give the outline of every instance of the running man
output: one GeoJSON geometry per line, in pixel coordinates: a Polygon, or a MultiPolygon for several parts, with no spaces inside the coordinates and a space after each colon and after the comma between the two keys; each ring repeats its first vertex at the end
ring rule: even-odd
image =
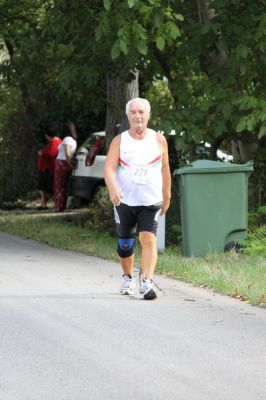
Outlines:
{"type": "Polygon", "coordinates": [[[146,99],[136,98],[129,101],[126,106],[126,111],[130,128],[114,138],[110,145],[105,166],[105,180],[114,209],[115,220],[117,229],[118,243],[117,249],[123,273],[123,282],[120,290],[121,294],[129,295],[133,294],[135,286],[135,279],[133,270],[134,256],[134,243],[138,231],[141,248],[141,269],[142,273],[140,287],[140,293],[146,301],[154,299],[158,296],[152,280],[157,261],[156,233],[158,224],[159,214],[163,215],[169,209],[171,193],[171,177],[169,163],[167,140],[160,134],[147,127],[150,116],[150,104],[146,99]]]}

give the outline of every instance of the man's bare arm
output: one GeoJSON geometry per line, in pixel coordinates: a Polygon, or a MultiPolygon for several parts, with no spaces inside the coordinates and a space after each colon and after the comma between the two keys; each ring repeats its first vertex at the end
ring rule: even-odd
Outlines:
{"type": "Polygon", "coordinates": [[[120,147],[121,135],[117,135],[113,140],[110,145],[105,164],[104,171],[104,175],[106,184],[109,192],[109,196],[112,203],[117,206],[121,203],[122,195],[117,186],[115,172],[119,161],[120,147]]]}
{"type": "Polygon", "coordinates": [[[168,146],[166,139],[161,134],[157,134],[158,141],[162,150],[162,181],[163,203],[162,207],[161,214],[162,215],[166,213],[170,205],[171,193],[171,175],[169,163],[168,146]]]}

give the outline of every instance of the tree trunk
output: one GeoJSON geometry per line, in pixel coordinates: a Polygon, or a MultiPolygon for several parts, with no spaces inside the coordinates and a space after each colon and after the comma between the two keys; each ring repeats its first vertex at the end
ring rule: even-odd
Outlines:
{"type": "Polygon", "coordinates": [[[231,144],[233,159],[235,163],[244,163],[253,159],[257,150],[259,144],[251,142],[249,143],[239,140],[232,140],[231,144]]]}
{"type": "Polygon", "coordinates": [[[132,74],[133,78],[130,82],[126,82],[118,76],[110,73],[107,77],[107,101],[106,120],[105,124],[106,138],[106,144],[108,148],[111,141],[114,136],[119,133],[128,128],[128,123],[127,118],[125,112],[125,106],[127,102],[131,99],[139,96],[139,72],[135,70],[132,74]]]}

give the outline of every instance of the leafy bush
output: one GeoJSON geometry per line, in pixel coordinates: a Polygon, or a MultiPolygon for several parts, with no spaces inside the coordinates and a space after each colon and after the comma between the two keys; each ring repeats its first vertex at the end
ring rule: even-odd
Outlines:
{"type": "Polygon", "coordinates": [[[253,232],[249,232],[249,235],[247,240],[246,241],[246,246],[248,246],[244,249],[244,253],[248,255],[257,255],[266,256],[266,225],[262,225],[262,226],[256,228],[253,232]]]}
{"type": "Polygon", "coordinates": [[[114,218],[113,210],[113,206],[109,198],[107,187],[103,186],[99,186],[97,190],[90,205],[91,223],[93,223],[95,229],[102,232],[108,233],[113,235],[115,231],[114,218]]]}
{"type": "Polygon", "coordinates": [[[249,214],[249,223],[250,227],[249,229],[248,238],[245,242],[245,246],[244,253],[248,255],[259,255],[266,256],[266,206],[261,206],[255,211],[249,214]]]}

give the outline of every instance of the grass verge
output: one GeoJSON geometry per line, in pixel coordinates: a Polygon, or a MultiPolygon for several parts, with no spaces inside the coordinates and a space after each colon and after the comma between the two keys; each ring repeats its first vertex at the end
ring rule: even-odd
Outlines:
{"type": "MultiPolygon", "coordinates": [[[[249,256],[235,253],[217,254],[210,254],[204,258],[188,258],[182,257],[180,248],[174,247],[169,247],[164,252],[159,254],[156,273],[163,274],[200,286],[206,287],[220,293],[225,294],[261,307],[266,307],[266,258],[259,256],[249,256]]],[[[9,212],[0,216],[0,230],[43,242],[58,248],[74,250],[106,259],[117,260],[116,247],[116,239],[109,235],[93,231],[89,224],[82,225],[74,218],[62,216],[32,214],[9,212]]],[[[137,245],[136,250],[136,263],[140,262],[140,253],[137,245]]]]}

